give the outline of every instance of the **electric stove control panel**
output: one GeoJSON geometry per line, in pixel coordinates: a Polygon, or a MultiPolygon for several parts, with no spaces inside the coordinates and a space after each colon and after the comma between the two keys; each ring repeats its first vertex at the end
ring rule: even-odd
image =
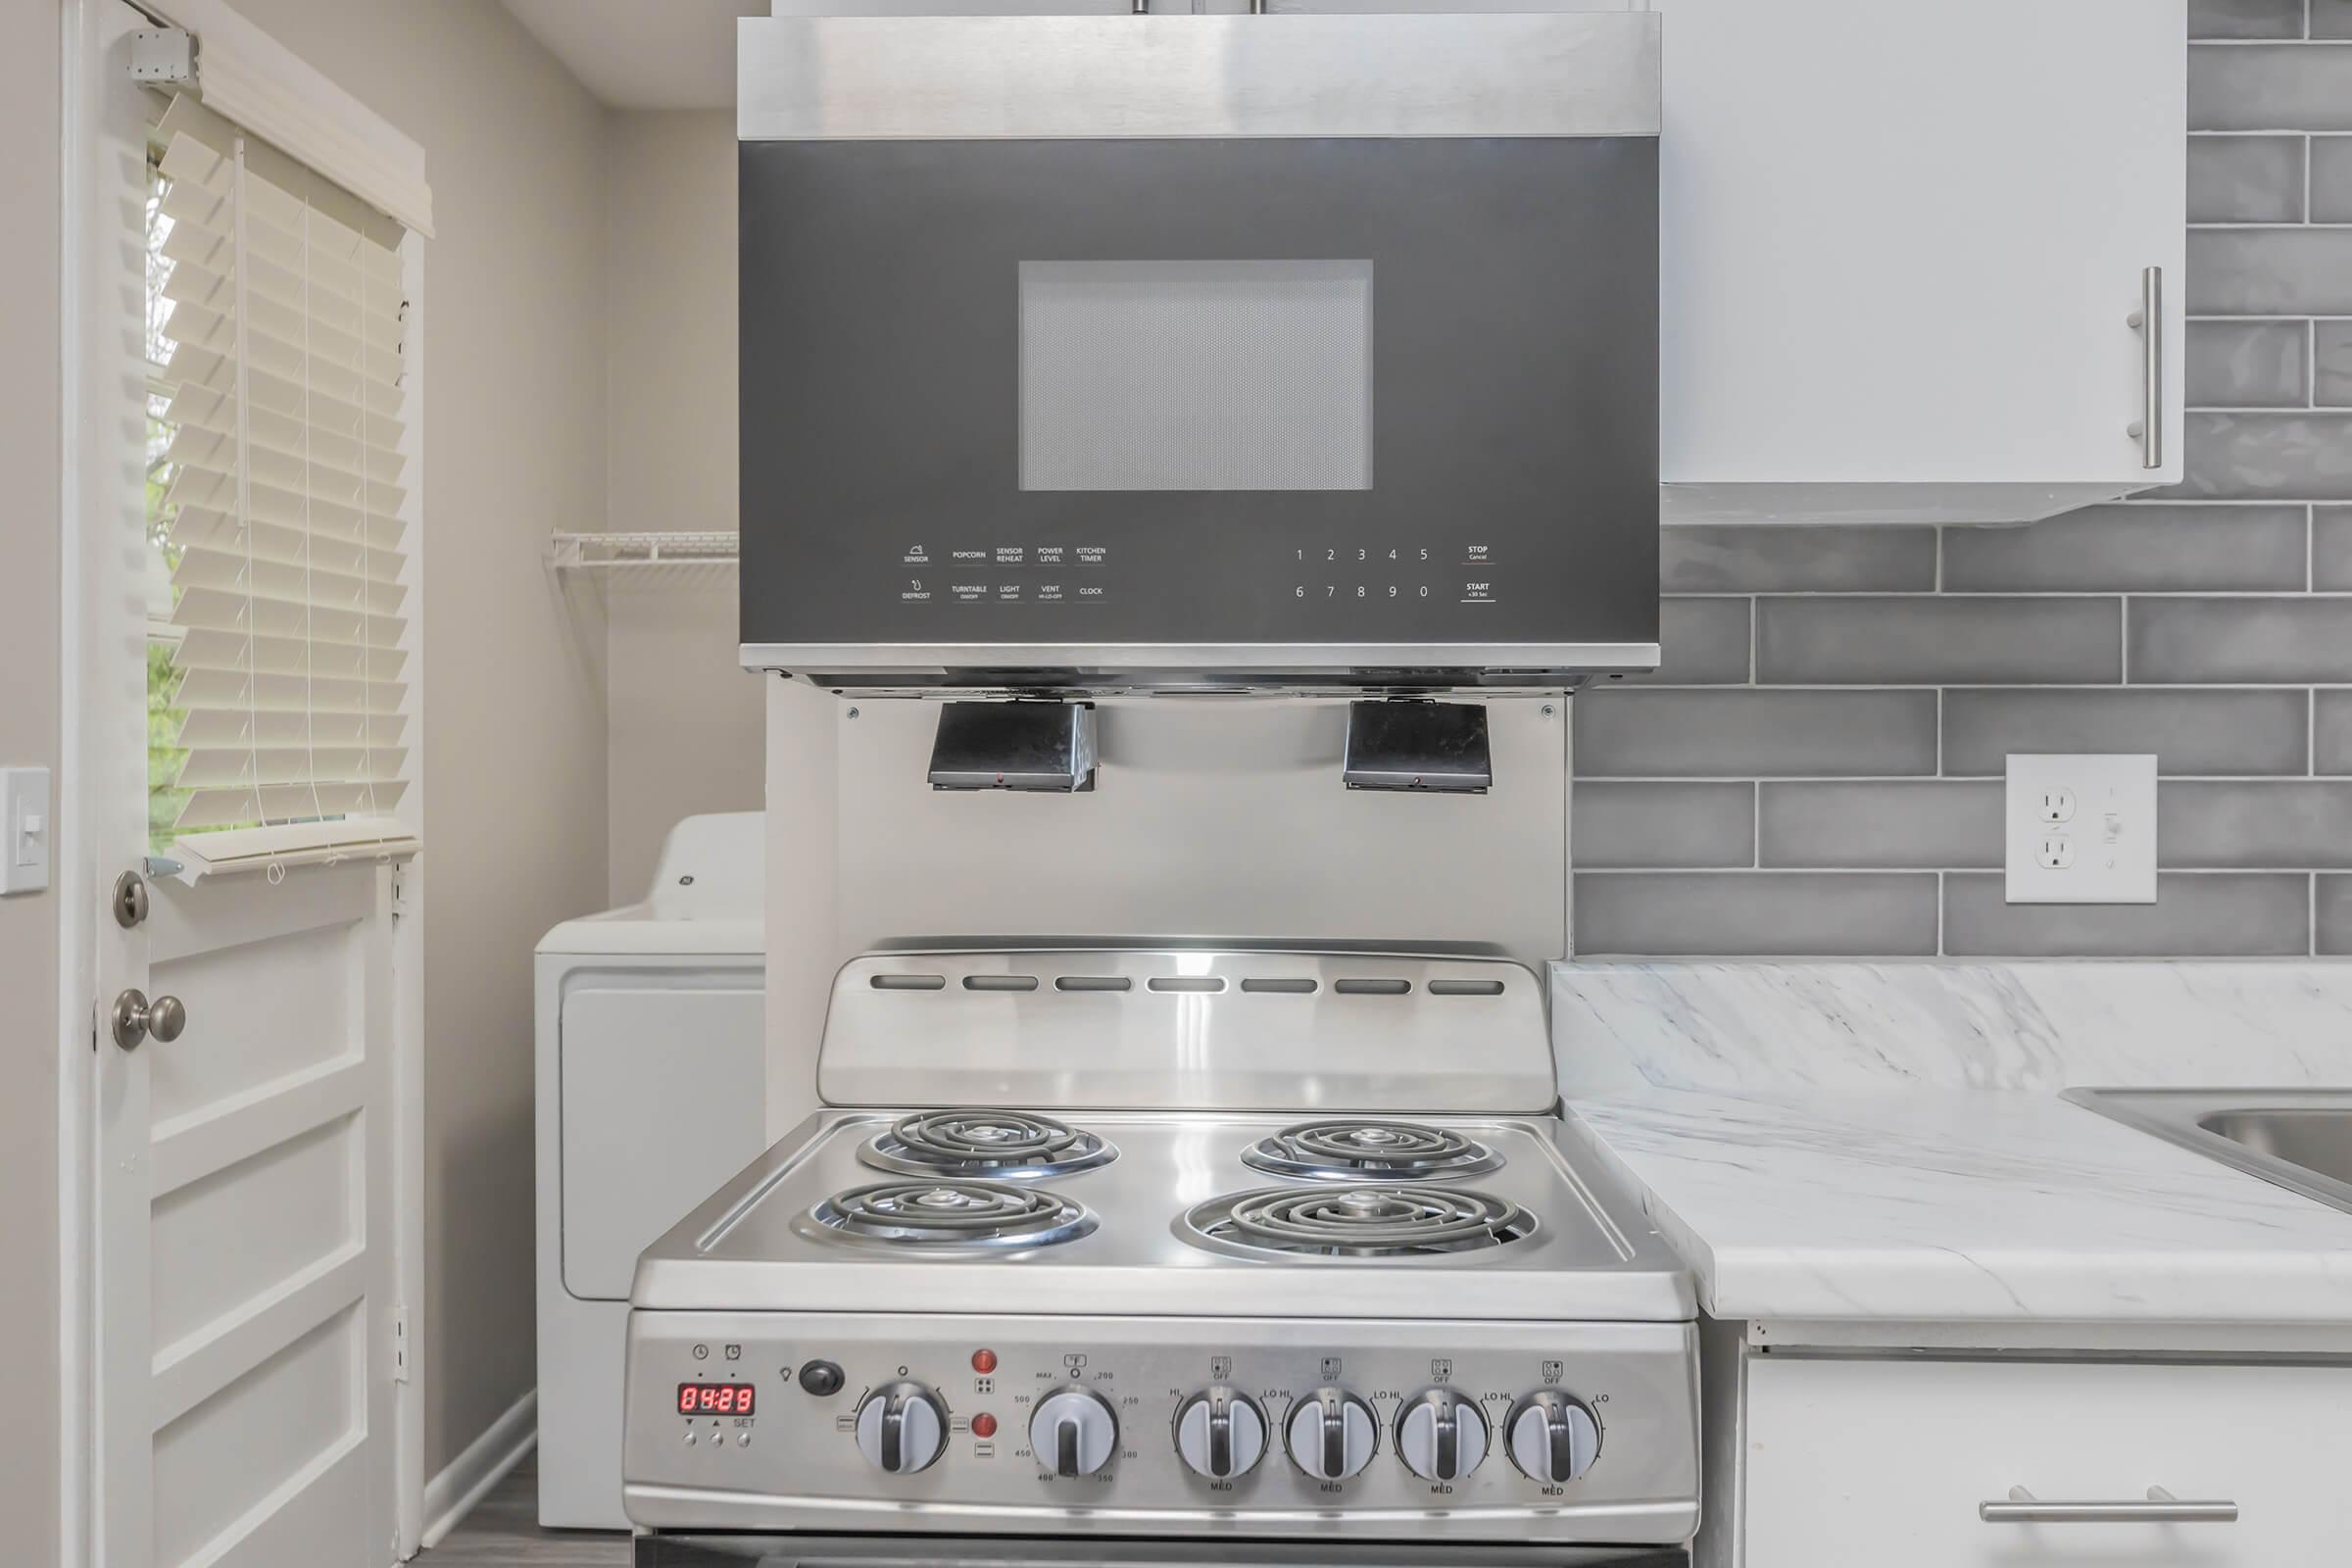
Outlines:
{"type": "Polygon", "coordinates": [[[628,1513],[643,1526],[704,1529],[1035,1529],[1043,1516],[1082,1517],[1098,1528],[1162,1529],[1190,1514],[1247,1534],[1329,1529],[1334,1515],[1376,1514],[1387,1532],[1630,1542],[1684,1541],[1695,1525],[1698,1464],[1692,1330],[1686,1324],[1299,1320],[638,1312],[631,1313],[624,1469],[628,1513]]]}

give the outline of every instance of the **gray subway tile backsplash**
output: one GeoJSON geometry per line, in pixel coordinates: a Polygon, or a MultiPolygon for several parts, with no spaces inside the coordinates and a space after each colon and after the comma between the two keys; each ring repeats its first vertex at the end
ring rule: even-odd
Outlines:
{"type": "Polygon", "coordinates": [[[1899,523],[1665,527],[1660,548],[1666,671],[1574,698],[1576,951],[1592,955],[1928,956],[2352,956],[2352,0],[2189,0],[2188,269],[2178,289],[2191,318],[2180,351],[2190,412],[2178,435],[2182,484],[2019,528],[1899,523]],[[2151,906],[2009,906],[2004,899],[2004,767],[2010,753],[2154,752],[2160,768],[2159,901],[2151,906]]]}
{"type": "Polygon", "coordinates": [[[1761,598],[1756,605],[1756,679],[1765,683],[1837,684],[2074,684],[2120,680],[2122,673],[2121,602],[2112,598],[1903,597],[1761,598]]]}
{"type": "Polygon", "coordinates": [[[1577,777],[1702,777],[1737,778],[1929,775],[1936,766],[1936,696],[1931,691],[1642,690],[1619,687],[1590,691],[1571,700],[1577,777]]]}
{"type": "Polygon", "coordinates": [[[2352,876],[2337,875],[2317,877],[2314,901],[2317,930],[2314,951],[2322,956],[2352,956],[2352,876]]]}
{"type": "Polygon", "coordinates": [[[2352,869],[2352,781],[2248,781],[2170,780],[2159,788],[2158,863],[2168,867],[2352,869]]]}
{"type": "Polygon", "coordinates": [[[2305,139],[2299,136],[2213,135],[2190,138],[2187,155],[2187,216],[2190,222],[2254,222],[2298,221],[2304,218],[2305,185],[2305,139]]]}
{"type": "Polygon", "coordinates": [[[1938,880],[1934,874],[1847,872],[1732,872],[1581,873],[1574,878],[1572,920],[1578,954],[1660,954],[1726,956],[1826,956],[1853,954],[1920,957],[1936,952],[1938,880]]]}
{"type": "Polygon", "coordinates": [[[1655,672],[1626,677],[1620,684],[1718,685],[1746,683],[1750,674],[1750,602],[1741,598],[1669,598],[1661,601],[1660,629],[1661,664],[1655,672]]]}
{"type": "Polygon", "coordinates": [[[2132,603],[2129,627],[2131,680],[2135,684],[2260,683],[2299,684],[2352,682],[2352,598],[2147,598],[2132,603]]]}
{"type": "Polygon", "coordinates": [[[1570,810],[1573,863],[1587,869],[1634,867],[1740,867],[1754,864],[1755,785],[1748,783],[1584,782],[1574,786],[1570,810]]]}
{"type": "Polygon", "coordinates": [[[2157,903],[2149,905],[2079,906],[2006,904],[2004,877],[1984,872],[1944,876],[1943,952],[1953,956],[2283,956],[2309,954],[2309,877],[2289,873],[2174,872],[2159,875],[2157,903]]]}
{"type": "Polygon", "coordinates": [[[2352,53],[2291,42],[2276,43],[2192,45],[2189,50],[2187,105],[2190,130],[2278,130],[2352,131],[2352,53]]]}
{"type": "Polygon", "coordinates": [[[2309,219],[2315,222],[2352,222],[2352,135],[2313,137],[2309,143],[2309,219]]]}
{"type": "Polygon", "coordinates": [[[2194,499],[2352,499],[2352,414],[2190,412],[2184,417],[2186,439],[2185,481],[2165,494],[2194,499]]]}
{"type": "Polygon", "coordinates": [[[2308,695],[2302,690],[2171,690],[2143,688],[2091,690],[1950,690],[1942,695],[1942,765],[1945,776],[2002,776],[2011,753],[2141,752],[2157,755],[2160,773],[2176,775],[2298,775],[2308,770],[2308,695]]]}
{"type": "Polygon", "coordinates": [[[2314,732],[2312,748],[2313,771],[2324,775],[2352,775],[2352,691],[2322,691],[2314,694],[2314,732]]]}
{"type": "Polygon", "coordinates": [[[2352,407],[2352,321],[2327,320],[2312,322],[2314,375],[2312,401],[2319,405],[2332,407],[2352,407]]]}
{"type": "Polygon", "coordinates": [[[2195,315],[2239,316],[2352,315],[2352,229],[2281,227],[2193,229],[2187,237],[2186,310],[2195,315]]]}
{"type": "Polygon", "coordinates": [[[2304,0],[2188,0],[2188,35],[2193,39],[2295,38],[2303,34],[2305,20],[2304,0]]]}
{"type": "Polygon", "coordinates": [[[1946,529],[1943,542],[1943,586],[1947,592],[2296,591],[2305,584],[2307,555],[2303,506],[2126,505],[2093,506],[2024,527],[1946,529]]]}
{"type": "Polygon", "coordinates": [[[1936,530],[1925,526],[1797,525],[1759,527],[1742,525],[1668,525],[1661,529],[1661,590],[1667,594],[1758,593],[1792,590],[1814,592],[1893,592],[1934,590],[1936,578],[1936,530]]]}
{"type": "Polygon", "coordinates": [[[2301,320],[2194,320],[2187,324],[2184,357],[2185,401],[2191,409],[2305,407],[2310,401],[2309,329],[2301,320]]]}
{"type": "Polygon", "coordinates": [[[2318,591],[2352,591],[2352,506],[2321,506],[2313,508],[2312,585],[2318,591]]]}
{"type": "Polygon", "coordinates": [[[1758,864],[1772,867],[1957,868],[2000,865],[2003,846],[2004,789],[2000,781],[1814,781],[1763,783],[1758,804],[1758,864]]]}

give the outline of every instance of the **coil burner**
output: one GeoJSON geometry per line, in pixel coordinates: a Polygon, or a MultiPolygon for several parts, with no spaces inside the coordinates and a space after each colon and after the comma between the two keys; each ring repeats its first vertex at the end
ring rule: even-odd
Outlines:
{"type": "Polygon", "coordinates": [[[1099,1222],[1087,1206],[1039,1188],[971,1180],[889,1181],[849,1189],[819,1202],[804,1216],[800,1227],[806,1234],[844,1241],[939,1251],[1036,1248],[1072,1241],[1091,1233],[1099,1222]]]}
{"type": "Polygon", "coordinates": [[[1358,1118],[1333,1118],[1296,1124],[1257,1142],[1242,1154],[1245,1164],[1278,1176],[1356,1182],[1448,1179],[1489,1173],[1503,1167],[1503,1158],[1488,1147],[1450,1129],[1411,1122],[1358,1118]]]}
{"type": "Polygon", "coordinates": [[[1190,1241],[1226,1252],[1381,1259],[1447,1256],[1493,1250],[1532,1236],[1537,1228],[1534,1216],[1516,1204],[1475,1190],[1426,1185],[1387,1185],[1343,1189],[1268,1188],[1219,1198],[1187,1210],[1178,1228],[1190,1241]]]}
{"type": "Polygon", "coordinates": [[[1062,1176],[1102,1166],[1116,1158],[1117,1150],[1099,1136],[1032,1112],[1004,1110],[952,1109],[910,1114],[868,1142],[860,1151],[860,1161],[876,1168],[908,1174],[1029,1180],[1062,1176]]]}

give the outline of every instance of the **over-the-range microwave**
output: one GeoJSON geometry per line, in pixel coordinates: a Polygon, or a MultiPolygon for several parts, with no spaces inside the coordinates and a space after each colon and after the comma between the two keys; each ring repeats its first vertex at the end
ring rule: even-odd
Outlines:
{"type": "Polygon", "coordinates": [[[740,24],[742,660],[844,689],[1079,691],[1131,688],[1544,689],[1657,663],[1657,18],[1648,14],[1286,15],[756,18],[740,24]]]}

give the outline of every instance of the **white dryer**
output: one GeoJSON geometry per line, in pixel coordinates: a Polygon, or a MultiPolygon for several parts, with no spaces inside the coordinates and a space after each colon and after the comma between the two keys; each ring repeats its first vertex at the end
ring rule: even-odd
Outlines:
{"type": "Polygon", "coordinates": [[[650,891],[639,903],[557,926],[540,942],[536,958],[536,1166],[540,1523],[551,1527],[627,1528],[621,1504],[621,1431],[625,1324],[637,1253],[765,1149],[763,1009],[763,812],[686,817],[667,836],[650,891]]]}

